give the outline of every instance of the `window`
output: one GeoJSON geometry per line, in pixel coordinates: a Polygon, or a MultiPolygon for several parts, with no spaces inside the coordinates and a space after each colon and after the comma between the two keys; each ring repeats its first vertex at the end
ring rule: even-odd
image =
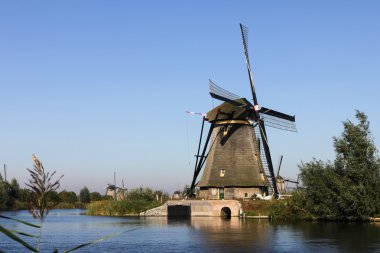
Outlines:
{"type": "Polygon", "coordinates": [[[246,191],[244,194],[245,199],[246,198],[248,197],[248,193],[246,191]]]}
{"type": "Polygon", "coordinates": [[[224,177],[225,175],[225,171],[226,170],[222,169],[220,171],[220,177],[224,177]]]}

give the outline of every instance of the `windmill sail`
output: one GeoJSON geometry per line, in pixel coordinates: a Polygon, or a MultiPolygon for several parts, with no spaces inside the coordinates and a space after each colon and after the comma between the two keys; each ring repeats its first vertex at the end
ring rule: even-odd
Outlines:
{"type": "Polygon", "coordinates": [[[247,69],[249,77],[250,84],[253,100],[255,105],[257,105],[258,104],[255,90],[254,85],[251,69],[248,52],[248,28],[240,24],[241,31],[243,43],[244,52],[246,60],[247,69]]]}
{"type": "Polygon", "coordinates": [[[260,117],[263,119],[264,123],[266,126],[282,130],[293,132],[297,132],[297,130],[295,122],[278,118],[279,117],[269,115],[267,114],[260,113],[260,117]]]}
{"type": "MultiPolygon", "coordinates": [[[[260,118],[263,119],[266,126],[283,130],[288,131],[295,132],[297,131],[295,123],[295,117],[264,107],[261,107],[260,112],[260,118]]],[[[209,80],[209,90],[212,97],[231,104],[239,107],[244,108],[244,107],[249,110],[253,110],[253,106],[248,100],[244,99],[237,95],[217,85],[211,80],[209,80]]]]}
{"type": "Polygon", "coordinates": [[[235,100],[241,98],[241,97],[229,91],[228,91],[217,85],[211,80],[209,78],[209,91],[212,97],[213,96],[217,96],[225,98],[231,100],[235,100]]]}
{"type": "MultiPolygon", "coordinates": [[[[288,115],[265,107],[260,107],[257,100],[248,52],[248,29],[240,23],[242,39],[245,57],[252,95],[252,100],[248,100],[218,86],[213,81],[209,80],[211,98],[225,102],[209,111],[203,119],[211,124],[201,155],[199,146],[191,189],[194,189],[196,180],[204,164],[205,168],[202,176],[197,185],[199,189],[199,197],[207,199],[224,199],[245,198],[255,194],[266,193],[273,194],[276,199],[279,195],[266,133],[266,126],[272,127],[295,132],[295,116],[288,115]],[[206,153],[209,142],[211,147],[206,153]]],[[[202,139],[203,125],[202,123],[201,139],[202,139]]]]}

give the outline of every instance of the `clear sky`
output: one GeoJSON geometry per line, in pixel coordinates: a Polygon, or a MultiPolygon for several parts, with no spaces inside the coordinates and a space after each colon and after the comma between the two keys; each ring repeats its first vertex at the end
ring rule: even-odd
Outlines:
{"type": "Polygon", "coordinates": [[[309,161],[314,157],[324,160],[334,159],[332,137],[342,133],[342,120],[354,119],[355,109],[362,110],[368,115],[376,145],[380,148],[380,14],[380,1],[90,1],[1,1],[0,7],[0,163],[8,165],[8,178],[15,177],[22,183],[26,181],[26,167],[32,167],[31,153],[36,153],[46,168],[64,175],[61,189],[78,191],[85,185],[92,191],[104,192],[107,182],[111,183],[116,172],[119,185],[122,178],[128,188],[143,185],[172,192],[191,182],[201,121],[201,117],[185,115],[186,110],[206,112],[212,108],[212,101],[208,93],[208,79],[237,94],[249,98],[250,92],[239,28],[240,22],[249,28],[249,50],[259,104],[296,116],[298,133],[291,133],[268,128],[268,137],[275,165],[280,155],[285,155],[281,175],[295,178],[301,161],[309,161]]]}

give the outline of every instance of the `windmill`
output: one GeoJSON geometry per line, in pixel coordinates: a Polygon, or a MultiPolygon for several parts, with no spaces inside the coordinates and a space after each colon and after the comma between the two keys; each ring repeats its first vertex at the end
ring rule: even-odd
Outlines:
{"type": "Polygon", "coordinates": [[[283,159],[283,155],[281,155],[279,161],[277,173],[276,178],[277,185],[279,193],[280,194],[285,194],[287,193],[288,183],[290,183],[295,184],[298,189],[299,181],[299,175],[297,176],[297,180],[293,180],[288,178],[286,178],[280,175],[280,171],[283,159]]]}
{"type": "Polygon", "coordinates": [[[109,184],[108,182],[106,189],[106,196],[112,196],[115,201],[117,201],[124,200],[127,190],[124,185],[124,181],[122,178],[122,187],[120,187],[116,186],[116,174],[114,171],[114,184],[109,184]]]}
{"type": "Polygon", "coordinates": [[[249,197],[254,194],[273,194],[276,199],[280,196],[273,167],[266,131],[267,126],[295,132],[295,116],[291,116],[259,105],[252,76],[247,46],[248,38],[248,29],[240,23],[243,45],[253,104],[247,99],[236,95],[218,86],[209,79],[211,97],[224,102],[210,111],[203,118],[191,189],[194,191],[196,185],[200,188],[199,197],[207,199],[223,199],[249,197]],[[203,133],[205,121],[210,122],[210,127],[202,148],[203,133]],[[199,182],[195,183],[204,165],[205,169],[199,182]]]}

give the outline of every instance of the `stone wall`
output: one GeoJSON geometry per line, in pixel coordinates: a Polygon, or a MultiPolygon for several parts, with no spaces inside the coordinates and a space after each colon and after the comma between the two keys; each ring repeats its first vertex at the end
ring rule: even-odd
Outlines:
{"type": "MultiPolygon", "coordinates": [[[[262,193],[261,189],[256,187],[249,188],[245,187],[233,187],[229,188],[224,188],[224,199],[227,200],[250,198],[255,194],[257,195],[262,193]]],[[[201,189],[199,192],[199,198],[206,200],[218,200],[219,198],[219,193],[220,189],[218,188],[210,188],[206,189],[201,189]]]]}
{"type": "Polygon", "coordinates": [[[163,216],[167,216],[167,203],[164,204],[164,205],[148,210],[140,213],[139,215],[142,216],[154,216],[158,217],[163,216]]]}
{"type": "Polygon", "coordinates": [[[167,210],[169,206],[177,205],[184,206],[191,206],[191,216],[194,217],[204,216],[207,217],[220,217],[222,208],[227,207],[231,210],[231,216],[234,217],[240,216],[241,212],[241,205],[239,201],[233,200],[181,200],[177,201],[169,201],[163,205],[159,207],[140,213],[140,216],[167,216],[168,214],[167,210]]]}

